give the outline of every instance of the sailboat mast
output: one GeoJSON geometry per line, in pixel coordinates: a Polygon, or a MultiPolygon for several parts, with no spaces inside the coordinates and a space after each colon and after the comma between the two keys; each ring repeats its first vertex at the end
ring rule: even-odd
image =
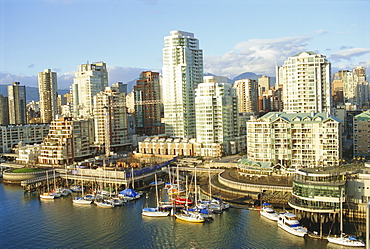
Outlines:
{"type": "Polygon", "coordinates": [[[155,180],[156,194],[156,202],[158,208],[159,206],[159,202],[158,187],[157,176],[155,173],[155,180]]]}
{"type": "Polygon", "coordinates": [[[340,231],[341,235],[340,235],[342,238],[343,234],[343,202],[344,192],[344,188],[342,188],[341,192],[340,207],[340,231]]]}

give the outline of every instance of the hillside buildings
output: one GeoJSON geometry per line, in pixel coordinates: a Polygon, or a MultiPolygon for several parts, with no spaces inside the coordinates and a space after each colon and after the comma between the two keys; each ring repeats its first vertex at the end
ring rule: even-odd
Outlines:
{"type": "Polygon", "coordinates": [[[73,82],[71,91],[73,96],[73,115],[76,117],[91,117],[93,113],[93,98],[96,94],[105,89],[108,85],[108,74],[107,70],[106,63],[102,62],[95,62],[91,64],[88,63],[78,66],[78,72],[76,72],[73,82]]]}
{"type": "Polygon", "coordinates": [[[136,82],[136,86],[134,86],[135,108],[136,126],[136,130],[137,134],[147,135],[149,136],[154,135],[165,134],[164,126],[161,122],[163,115],[160,91],[160,80],[158,72],[145,71],[141,73],[139,78],[136,82]]]}
{"type": "Polygon", "coordinates": [[[269,162],[273,164],[279,164],[285,167],[291,167],[298,168],[302,167],[331,166],[337,165],[342,153],[341,146],[341,131],[340,120],[325,113],[285,113],[271,112],[259,118],[247,122],[247,137],[248,159],[257,162],[269,162]]]}
{"type": "Polygon", "coordinates": [[[326,59],[324,55],[319,54],[312,52],[302,52],[289,58],[285,61],[283,66],[277,68],[277,80],[276,85],[282,84],[283,90],[282,98],[284,105],[284,112],[307,113],[311,112],[320,113],[324,112],[331,114],[332,110],[331,81],[331,64],[326,59]]]}
{"type": "Polygon", "coordinates": [[[201,49],[199,49],[199,41],[195,38],[193,33],[176,30],[170,32],[170,35],[164,38],[163,59],[162,78],[161,87],[163,100],[165,132],[168,136],[187,138],[194,138],[196,135],[194,102],[195,100],[195,88],[203,79],[203,54],[201,49]]]}
{"type": "Polygon", "coordinates": [[[57,79],[57,73],[53,72],[49,69],[45,69],[44,72],[38,72],[38,82],[39,96],[40,98],[39,103],[41,122],[44,123],[50,123],[56,116],[58,112],[57,107],[57,98],[58,94],[57,79]]]}
{"type": "Polygon", "coordinates": [[[21,86],[19,82],[13,82],[12,85],[8,85],[8,96],[9,118],[9,123],[12,124],[26,124],[27,121],[26,116],[26,93],[25,86],[21,86]]]}

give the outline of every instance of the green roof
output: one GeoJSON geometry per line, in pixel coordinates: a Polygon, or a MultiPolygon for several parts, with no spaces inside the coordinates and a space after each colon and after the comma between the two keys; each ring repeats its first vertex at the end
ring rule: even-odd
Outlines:
{"type": "Polygon", "coordinates": [[[247,159],[241,159],[238,161],[238,165],[241,166],[243,165],[248,166],[253,166],[257,168],[258,167],[266,169],[270,169],[271,167],[271,163],[269,162],[258,162],[247,159]]]}
{"type": "Polygon", "coordinates": [[[370,110],[368,110],[364,112],[355,116],[356,119],[359,120],[369,120],[370,118],[370,110]]]}
{"type": "Polygon", "coordinates": [[[310,55],[316,55],[318,54],[312,51],[304,51],[302,52],[301,52],[291,57],[296,57],[302,54],[303,53],[308,53],[310,55]]]}
{"type": "Polygon", "coordinates": [[[268,119],[269,119],[271,123],[280,118],[286,120],[287,122],[294,123],[308,123],[323,122],[329,119],[330,119],[334,120],[338,122],[342,122],[343,121],[333,116],[328,115],[328,113],[295,113],[275,112],[270,112],[259,118],[259,120],[268,119]]]}

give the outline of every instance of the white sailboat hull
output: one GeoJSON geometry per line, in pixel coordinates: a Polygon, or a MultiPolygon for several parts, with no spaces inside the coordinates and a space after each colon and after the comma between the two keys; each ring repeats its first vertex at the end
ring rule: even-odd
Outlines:
{"type": "Polygon", "coordinates": [[[365,243],[363,241],[359,240],[350,240],[348,236],[344,236],[346,237],[329,237],[327,238],[328,242],[337,244],[345,246],[356,247],[365,247],[365,243]]]}

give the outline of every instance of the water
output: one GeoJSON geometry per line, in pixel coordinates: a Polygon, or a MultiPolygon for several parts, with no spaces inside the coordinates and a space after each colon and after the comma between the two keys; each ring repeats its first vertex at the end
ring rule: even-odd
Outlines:
{"type": "MultiPolygon", "coordinates": [[[[288,233],[277,227],[276,223],[260,217],[257,211],[232,208],[220,215],[216,215],[213,221],[202,224],[196,224],[183,222],[171,217],[154,218],[141,216],[141,210],[146,203],[145,197],[129,203],[124,206],[111,209],[98,208],[94,205],[84,206],[72,205],[72,196],[50,200],[40,200],[37,194],[24,194],[22,188],[18,186],[0,184],[0,248],[7,248],[316,248],[326,248],[327,241],[297,237],[288,233]]],[[[154,203],[154,195],[150,194],[149,203],[154,203]]]]}

